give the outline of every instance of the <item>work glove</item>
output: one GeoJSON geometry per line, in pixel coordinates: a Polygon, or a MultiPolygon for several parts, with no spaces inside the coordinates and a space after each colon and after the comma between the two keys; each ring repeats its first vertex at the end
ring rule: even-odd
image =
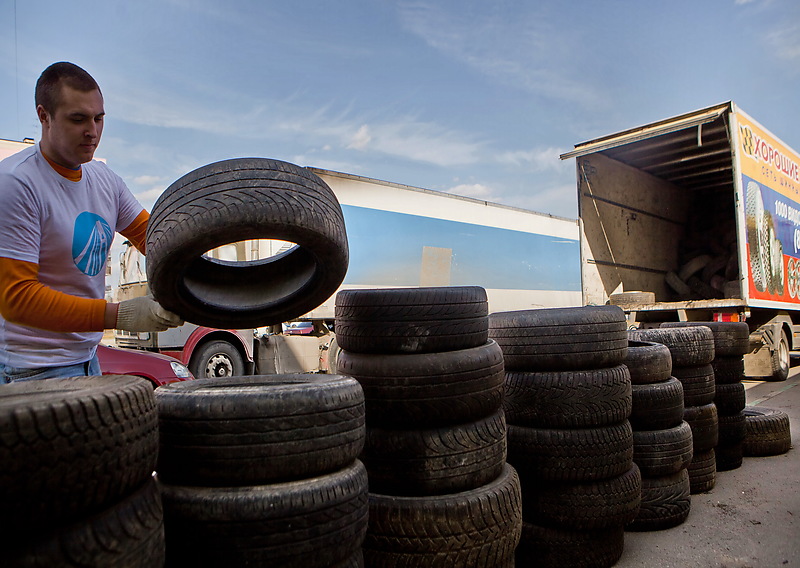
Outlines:
{"type": "Polygon", "coordinates": [[[171,327],[177,327],[184,323],[183,319],[171,312],[166,310],[149,296],[144,296],[120,302],[117,315],[116,329],[133,332],[154,332],[163,331],[171,327]]]}

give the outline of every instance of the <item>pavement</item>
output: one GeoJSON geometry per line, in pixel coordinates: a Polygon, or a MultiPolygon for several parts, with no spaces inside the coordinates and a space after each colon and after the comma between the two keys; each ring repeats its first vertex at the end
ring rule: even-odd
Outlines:
{"type": "Polygon", "coordinates": [[[800,568],[800,366],[792,368],[787,382],[745,381],[747,405],[781,409],[789,415],[793,447],[787,454],[765,457],[745,457],[742,466],[734,470],[718,472],[715,488],[706,493],[692,495],[690,514],[684,523],[671,529],[647,532],[626,532],[623,555],[615,566],[621,568],[800,568]]]}

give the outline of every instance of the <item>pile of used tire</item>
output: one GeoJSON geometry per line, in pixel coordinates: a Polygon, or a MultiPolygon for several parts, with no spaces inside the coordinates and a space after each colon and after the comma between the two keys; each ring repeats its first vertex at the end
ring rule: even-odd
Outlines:
{"type": "Polygon", "coordinates": [[[494,313],[490,317],[489,336],[502,347],[506,370],[506,395],[504,405],[508,423],[508,460],[519,472],[522,485],[523,513],[523,532],[516,556],[517,566],[578,566],[597,567],[612,566],[622,555],[624,543],[624,526],[636,518],[641,498],[641,475],[633,460],[633,436],[629,418],[632,406],[631,380],[625,361],[628,345],[624,312],[617,306],[590,306],[581,308],[556,308],[494,313]]]}
{"type": "Polygon", "coordinates": [[[632,383],[632,410],[630,420],[633,429],[634,451],[633,459],[641,471],[642,479],[642,502],[636,519],[626,526],[626,530],[637,531],[660,530],[676,526],[684,522],[689,514],[691,506],[688,467],[692,460],[693,452],[692,430],[684,418],[684,396],[682,383],[672,375],[672,359],[669,349],[663,344],[651,342],[629,341],[627,357],[625,363],[629,370],[632,383]]]}
{"type": "Polygon", "coordinates": [[[715,390],[714,373],[711,364],[714,359],[714,338],[710,328],[699,326],[686,327],[641,329],[628,331],[631,340],[661,343],[669,349],[672,361],[672,374],[682,383],[684,395],[684,419],[690,426],[692,435],[693,455],[688,470],[691,495],[712,490],[716,482],[716,460],[715,449],[718,443],[719,433],[717,408],[714,402],[715,390]]]}
{"type": "Polygon", "coordinates": [[[205,379],[166,385],[156,390],[161,444],[156,474],[163,498],[167,566],[277,566],[303,568],[354,568],[364,564],[360,548],[367,528],[368,506],[367,472],[357,457],[364,445],[364,394],[359,384],[353,378],[334,375],[274,375],[205,379]]]}
{"type": "Polygon", "coordinates": [[[337,293],[335,327],[341,352],[338,359],[338,372],[354,377],[363,387],[366,404],[366,443],[361,457],[369,476],[369,523],[363,546],[365,564],[370,567],[443,566],[450,568],[511,567],[523,525],[519,478],[514,468],[506,463],[506,425],[502,408],[503,388],[503,355],[498,344],[488,339],[488,306],[485,290],[477,286],[408,289],[347,290],[337,293]]]}
{"type": "Polygon", "coordinates": [[[58,566],[151,568],[163,565],[165,554],[164,527],[160,495],[152,477],[158,450],[158,417],[152,388],[146,380],[129,376],[110,375],[17,382],[0,387],[0,523],[3,533],[3,566],[58,566]]]}

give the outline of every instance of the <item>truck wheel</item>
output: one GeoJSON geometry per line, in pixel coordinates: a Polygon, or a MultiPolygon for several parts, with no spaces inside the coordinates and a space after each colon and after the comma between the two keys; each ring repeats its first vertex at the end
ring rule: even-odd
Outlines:
{"type": "Polygon", "coordinates": [[[253,328],[289,321],[316,308],[331,296],[343,281],[348,267],[349,254],[343,214],[337,198],[324,181],[307,169],[285,162],[260,158],[240,158],[209,164],[186,174],[168,187],[154,204],[147,230],[147,274],[153,296],[162,305],[190,322],[214,328],[253,328]],[[249,239],[271,239],[287,241],[296,245],[272,257],[244,262],[229,262],[212,259],[205,253],[217,247],[249,239]]]}
{"type": "Polygon", "coordinates": [[[189,365],[190,370],[196,378],[211,378],[241,376],[245,374],[245,367],[243,358],[235,346],[224,340],[215,340],[205,344],[192,355],[189,365]]]}
{"type": "Polygon", "coordinates": [[[788,340],[785,331],[781,328],[780,336],[778,344],[771,354],[771,358],[773,373],[769,380],[773,381],[782,381],[787,380],[790,368],[790,358],[788,340]]]}

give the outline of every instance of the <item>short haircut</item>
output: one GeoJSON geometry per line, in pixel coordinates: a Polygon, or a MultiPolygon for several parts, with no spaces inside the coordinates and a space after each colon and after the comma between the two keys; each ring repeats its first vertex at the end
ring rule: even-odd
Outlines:
{"type": "Polygon", "coordinates": [[[37,81],[35,91],[35,105],[41,105],[50,115],[54,112],[60,102],[60,92],[62,83],[74,89],[85,92],[96,90],[100,91],[99,85],[91,75],[79,66],[68,62],[58,62],[51,65],[44,70],[37,81]]]}

